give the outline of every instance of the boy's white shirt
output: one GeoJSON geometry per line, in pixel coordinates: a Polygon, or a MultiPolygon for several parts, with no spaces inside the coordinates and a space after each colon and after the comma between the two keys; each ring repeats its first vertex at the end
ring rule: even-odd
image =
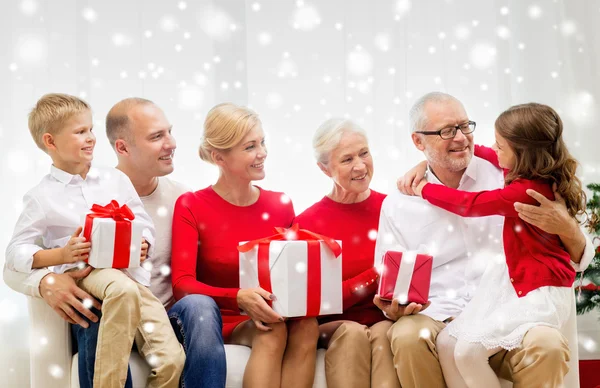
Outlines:
{"type": "MultiPolygon", "coordinates": [[[[123,172],[114,168],[91,168],[85,180],[79,175],[72,175],[51,165],[50,174],[46,175],[39,184],[30,190],[24,197],[24,207],[15,227],[13,235],[6,251],[4,278],[8,285],[28,295],[39,296],[39,281],[47,274],[46,270],[32,270],[33,255],[40,250],[62,247],[66,244],[78,226],[81,226],[83,215],[89,212],[93,204],[105,205],[114,199],[122,206],[126,204],[135,215],[135,219],[144,225],[143,236],[150,245],[147,260],[151,260],[154,249],[154,226],[130,180],[123,172]],[[25,284],[17,289],[13,285],[18,278],[9,271],[16,271],[24,274],[28,274],[26,278],[20,277],[25,284]]],[[[150,272],[141,267],[122,270],[142,285],[150,286],[150,272]]],[[[75,263],[53,267],[55,272],[60,273],[77,266],[75,263]]]]}

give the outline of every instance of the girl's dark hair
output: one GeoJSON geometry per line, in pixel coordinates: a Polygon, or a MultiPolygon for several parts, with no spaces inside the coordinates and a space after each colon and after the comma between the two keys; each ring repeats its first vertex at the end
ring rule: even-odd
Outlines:
{"type": "Polygon", "coordinates": [[[518,178],[533,180],[541,179],[557,184],[557,192],[564,198],[569,214],[574,217],[584,212],[586,204],[586,196],[583,190],[581,182],[576,175],[576,171],[578,163],[570,154],[562,138],[563,126],[561,118],[551,107],[536,103],[528,103],[511,107],[502,113],[495,122],[496,131],[507,141],[515,156],[515,162],[514,166],[505,178],[506,185],[518,178]]]}

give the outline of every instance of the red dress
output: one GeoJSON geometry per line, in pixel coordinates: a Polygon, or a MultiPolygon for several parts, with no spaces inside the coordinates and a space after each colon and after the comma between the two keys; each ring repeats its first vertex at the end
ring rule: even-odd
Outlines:
{"type": "Polygon", "coordinates": [[[381,207],[386,195],[371,190],[370,196],[362,202],[350,204],[342,204],[325,197],[300,214],[294,222],[299,224],[300,228],[309,230],[342,241],[342,259],[343,297],[344,313],[337,315],[328,315],[319,317],[319,323],[341,320],[350,320],[369,326],[385,319],[382,311],[373,304],[373,298],[377,290],[377,273],[374,267],[374,259],[375,245],[381,207]]]}
{"type": "Polygon", "coordinates": [[[252,205],[243,207],[234,205],[223,199],[210,186],[202,190],[183,194],[177,201],[174,208],[172,238],[172,279],[174,295],[177,301],[189,294],[202,294],[212,297],[220,308],[223,321],[223,336],[225,341],[229,341],[234,328],[250,317],[240,314],[237,302],[237,294],[239,290],[239,256],[237,248],[239,242],[252,240],[272,235],[275,227],[290,227],[295,215],[292,203],[286,194],[260,189],[259,199],[252,205]]]}
{"type": "MultiPolygon", "coordinates": [[[[570,256],[558,236],[548,233],[520,219],[514,207],[515,202],[537,205],[539,203],[525,192],[529,188],[540,193],[550,200],[554,200],[554,195],[549,182],[540,180],[530,180],[518,178],[502,189],[478,192],[468,192],[456,190],[439,184],[428,183],[422,190],[422,197],[437,206],[463,217],[477,217],[493,215],[504,215],[503,239],[505,255],[511,281],[517,295],[523,297],[533,290],[546,286],[571,287],[575,278],[575,271],[570,262],[570,256]]],[[[497,155],[491,148],[476,146],[475,155],[489,161],[500,169],[497,155]]]]}

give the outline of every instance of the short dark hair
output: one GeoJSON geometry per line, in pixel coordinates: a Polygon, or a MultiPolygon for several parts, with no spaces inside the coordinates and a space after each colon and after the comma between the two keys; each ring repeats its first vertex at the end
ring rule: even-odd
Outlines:
{"type": "Polygon", "coordinates": [[[140,105],[155,104],[151,101],[143,98],[135,97],[131,97],[120,101],[111,108],[106,117],[106,134],[112,146],[114,147],[117,139],[124,139],[131,143],[133,142],[133,138],[130,134],[130,130],[129,126],[130,122],[129,111],[134,107],[140,105]]]}

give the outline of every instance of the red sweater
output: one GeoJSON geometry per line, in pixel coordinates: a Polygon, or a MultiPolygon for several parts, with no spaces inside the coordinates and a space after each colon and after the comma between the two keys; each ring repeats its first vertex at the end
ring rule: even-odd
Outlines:
{"type": "Polygon", "coordinates": [[[377,273],[374,267],[374,257],[376,234],[378,228],[380,211],[385,195],[371,190],[370,196],[362,202],[351,204],[344,204],[336,202],[327,197],[314,204],[297,217],[294,222],[299,224],[300,228],[305,229],[334,238],[342,241],[342,259],[343,297],[344,313],[339,315],[330,315],[319,317],[319,322],[323,323],[338,320],[351,320],[368,326],[385,319],[383,313],[371,302],[377,290],[377,273]]]}
{"type": "MultiPolygon", "coordinates": [[[[575,278],[575,271],[570,263],[570,257],[557,235],[550,234],[520,219],[514,207],[515,202],[537,205],[537,201],[525,193],[527,189],[533,189],[553,201],[554,197],[550,184],[546,181],[536,180],[517,179],[501,189],[475,193],[456,190],[443,185],[427,183],[424,187],[422,193],[423,198],[437,206],[464,217],[475,217],[495,215],[501,215],[505,217],[503,232],[503,243],[510,277],[517,295],[522,298],[531,291],[544,286],[571,287],[575,278]]],[[[499,168],[497,155],[491,148],[476,146],[475,151],[476,155],[487,160],[499,168]]]]}
{"type": "Polygon", "coordinates": [[[291,201],[282,193],[260,189],[260,196],[256,203],[243,207],[234,205],[224,200],[210,186],[202,190],[186,193],[179,197],[174,208],[172,236],[172,279],[174,296],[178,300],[189,294],[203,294],[212,297],[220,308],[223,320],[223,334],[225,341],[229,340],[234,328],[240,323],[250,318],[241,315],[237,302],[237,294],[239,290],[239,255],[237,248],[239,242],[252,240],[272,235],[275,227],[290,227],[295,215],[291,201]]]}

